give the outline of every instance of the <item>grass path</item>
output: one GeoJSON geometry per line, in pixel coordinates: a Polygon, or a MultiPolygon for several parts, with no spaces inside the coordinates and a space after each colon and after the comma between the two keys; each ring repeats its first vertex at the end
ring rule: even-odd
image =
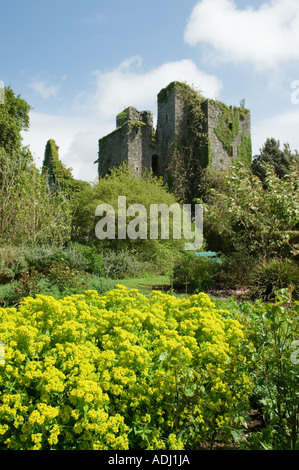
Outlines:
{"type": "MultiPolygon", "coordinates": [[[[127,279],[123,279],[115,281],[116,284],[121,284],[125,286],[130,289],[138,289],[141,293],[146,295],[150,293],[153,287],[159,286],[159,290],[167,292],[171,283],[169,276],[153,276],[151,277],[133,278],[127,279]]],[[[236,305],[232,298],[216,297],[212,295],[208,294],[212,301],[215,303],[218,308],[223,309],[236,310],[236,305]]],[[[179,293],[175,293],[176,297],[186,298],[193,294],[179,293]]]]}
{"type": "Polygon", "coordinates": [[[130,289],[138,289],[142,294],[147,294],[151,291],[154,286],[161,286],[161,290],[168,290],[170,284],[170,280],[168,276],[151,276],[153,277],[134,278],[117,280],[116,283],[121,284],[130,289]]]}

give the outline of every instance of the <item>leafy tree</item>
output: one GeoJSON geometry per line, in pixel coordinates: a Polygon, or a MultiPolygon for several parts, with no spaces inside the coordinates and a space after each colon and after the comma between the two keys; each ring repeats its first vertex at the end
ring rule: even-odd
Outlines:
{"type": "MultiPolygon", "coordinates": [[[[33,158],[28,147],[22,146],[22,139],[21,131],[28,130],[29,126],[29,112],[31,108],[29,104],[19,96],[15,96],[15,94],[10,87],[5,87],[4,92],[4,103],[0,105],[0,182],[2,189],[2,197],[4,193],[9,199],[11,189],[16,185],[21,184],[22,174],[30,164],[32,164],[33,158]]],[[[3,223],[3,213],[1,219],[3,223]]]]}
{"type": "Polygon", "coordinates": [[[45,176],[40,174],[34,164],[28,165],[24,158],[22,150],[15,152],[12,156],[8,154],[2,149],[0,149],[0,240],[4,243],[11,243],[15,245],[26,244],[59,243],[63,243],[69,238],[70,226],[70,214],[69,203],[63,194],[59,193],[52,195],[45,176]]]}
{"type": "Polygon", "coordinates": [[[219,191],[211,189],[209,199],[204,206],[204,226],[206,231],[210,231],[223,239],[226,250],[232,252],[236,251],[266,258],[279,254],[287,247],[292,255],[298,254],[295,246],[290,245],[290,233],[299,228],[299,170],[296,164],[292,164],[288,175],[283,179],[278,177],[272,165],[265,165],[265,177],[263,182],[256,176],[241,162],[237,162],[231,169],[231,174],[226,176],[224,186],[220,186],[219,191]]]}
{"type": "Polygon", "coordinates": [[[18,95],[17,97],[10,87],[5,87],[4,104],[1,104],[0,109],[0,147],[10,153],[20,150],[22,146],[22,140],[21,131],[28,130],[29,126],[29,112],[31,108],[29,104],[18,95]]]}
{"type": "MultiPolygon", "coordinates": [[[[142,204],[146,209],[149,216],[150,204],[166,204],[168,207],[177,202],[173,194],[168,192],[161,179],[155,178],[148,172],[139,177],[130,172],[125,164],[122,166],[111,170],[110,174],[101,179],[98,183],[75,195],[72,201],[73,207],[73,239],[82,243],[87,243],[92,244],[100,250],[113,250],[119,252],[122,250],[130,250],[132,254],[136,254],[142,260],[151,262],[156,259],[157,264],[171,265],[171,261],[181,249],[183,240],[172,240],[171,221],[169,230],[170,236],[170,240],[151,240],[148,229],[146,239],[137,239],[133,240],[126,236],[125,239],[119,239],[116,231],[116,240],[100,240],[95,237],[95,228],[99,218],[95,216],[95,212],[98,205],[105,203],[111,204],[115,210],[116,220],[116,229],[117,231],[118,199],[119,196],[126,196],[126,209],[133,204],[142,204]]],[[[127,217],[127,225],[133,218],[127,217]]]]}
{"type": "Polygon", "coordinates": [[[266,175],[266,164],[271,164],[274,166],[275,172],[278,177],[283,178],[290,170],[292,166],[292,162],[296,162],[299,166],[299,156],[297,150],[293,155],[289,144],[284,144],[282,150],[280,147],[280,142],[272,138],[268,138],[265,143],[261,150],[260,155],[255,156],[252,163],[252,172],[262,180],[264,180],[266,175]]]}
{"type": "Polygon", "coordinates": [[[5,101],[0,107],[0,242],[18,245],[23,243],[30,244],[36,244],[48,242],[55,243],[63,243],[69,238],[70,220],[69,204],[64,195],[60,194],[51,195],[45,176],[41,175],[35,166],[29,148],[22,145],[21,131],[29,129],[29,117],[30,105],[8,87],[5,91],[5,101]]]}

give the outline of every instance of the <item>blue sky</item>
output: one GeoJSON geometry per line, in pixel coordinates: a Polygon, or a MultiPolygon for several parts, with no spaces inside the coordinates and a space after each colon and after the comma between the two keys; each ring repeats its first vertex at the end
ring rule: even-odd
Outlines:
{"type": "Polygon", "coordinates": [[[151,110],[156,116],[156,96],[159,90],[174,80],[186,81],[200,90],[208,97],[216,98],[230,105],[238,105],[243,98],[251,112],[252,125],[253,153],[257,154],[268,136],[290,144],[292,149],[299,149],[299,74],[299,0],[244,0],[129,0],[11,0],[7,3],[2,0],[0,8],[0,41],[1,47],[0,80],[32,105],[30,130],[24,134],[24,143],[30,146],[38,166],[42,164],[45,144],[52,137],[60,148],[60,157],[67,166],[73,168],[74,177],[91,181],[96,179],[97,140],[115,128],[115,115],[131,104],[141,110],[151,110]]]}

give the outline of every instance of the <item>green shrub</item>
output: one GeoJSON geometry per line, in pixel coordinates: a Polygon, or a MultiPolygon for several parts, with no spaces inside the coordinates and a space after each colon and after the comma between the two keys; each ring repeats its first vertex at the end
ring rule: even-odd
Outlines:
{"type": "Polygon", "coordinates": [[[87,289],[90,290],[94,290],[98,292],[98,294],[102,294],[114,288],[116,282],[111,279],[103,277],[99,277],[94,275],[90,275],[87,279],[87,289]]]}
{"type": "Polygon", "coordinates": [[[2,285],[0,285],[0,307],[10,307],[15,305],[18,303],[18,299],[16,294],[16,290],[18,286],[18,285],[17,281],[12,281],[12,282],[2,285]]]}
{"type": "Polygon", "coordinates": [[[94,247],[71,242],[68,246],[64,251],[64,258],[67,262],[70,267],[83,271],[85,271],[98,276],[104,276],[104,264],[102,254],[96,251],[94,247]]]}
{"type": "Polygon", "coordinates": [[[273,166],[265,165],[266,176],[263,182],[257,177],[253,175],[250,169],[239,161],[237,161],[226,178],[224,188],[211,188],[207,202],[204,206],[205,236],[212,241],[208,232],[211,231],[223,240],[223,247],[233,247],[234,251],[246,252],[255,257],[262,257],[267,258],[281,255],[283,249],[284,254],[288,245],[290,251],[292,243],[288,237],[291,232],[296,231],[299,223],[299,200],[298,196],[299,178],[298,166],[293,164],[288,177],[281,179],[275,173],[273,166]]]}
{"type": "Polygon", "coordinates": [[[251,448],[258,449],[288,450],[299,449],[299,410],[298,406],[299,398],[298,392],[299,388],[299,302],[292,302],[291,290],[283,289],[276,296],[274,303],[264,303],[258,300],[254,304],[247,302],[240,306],[243,317],[239,320],[247,326],[248,342],[253,344],[255,349],[251,359],[251,376],[254,382],[254,393],[251,400],[254,406],[262,409],[265,424],[265,428],[261,431],[252,435],[248,443],[251,448]]]}
{"type": "Polygon", "coordinates": [[[17,309],[0,309],[0,340],[5,344],[5,364],[0,367],[0,450],[195,450],[208,444],[211,448],[217,439],[231,443],[235,437],[234,430],[242,425],[252,383],[246,369],[247,362],[243,351],[244,331],[240,323],[228,317],[230,313],[218,309],[204,293],[183,300],[157,291],[147,298],[136,290],[117,285],[114,289],[101,296],[92,291],[58,300],[42,295],[35,298],[26,298],[17,309]]]}
{"type": "Polygon", "coordinates": [[[86,273],[70,268],[66,261],[61,260],[53,263],[50,267],[48,272],[48,276],[52,283],[56,285],[59,289],[61,293],[62,292],[70,288],[74,289],[84,287],[86,287],[86,273]]]}
{"type": "Polygon", "coordinates": [[[37,280],[36,284],[36,288],[34,292],[31,292],[33,296],[37,294],[48,295],[58,299],[64,296],[64,293],[60,291],[58,286],[54,283],[46,276],[41,276],[39,280],[37,280]]]}
{"type": "Polygon", "coordinates": [[[213,287],[214,283],[213,277],[217,267],[218,263],[213,260],[195,257],[193,253],[189,254],[184,254],[179,262],[174,266],[173,273],[173,288],[180,290],[186,290],[190,293],[197,293],[201,291],[205,291],[213,287]]]}
{"type": "Polygon", "coordinates": [[[126,277],[134,277],[142,274],[143,269],[143,265],[135,256],[131,254],[129,250],[125,250],[116,251],[110,250],[104,253],[103,257],[104,265],[104,270],[107,277],[114,279],[122,279],[126,277]]]}
{"type": "Polygon", "coordinates": [[[0,283],[4,284],[22,274],[28,269],[28,264],[26,259],[21,249],[22,248],[11,246],[4,246],[0,248],[0,283]]]}
{"type": "Polygon", "coordinates": [[[49,277],[43,275],[33,270],[30,274],[28,272],[21,276],[19,279],[0,286],[0,306],[11,307],[16,306],[24,298],[28,296],[32,296],[39,294],[50,295],[56,298],[60,298],[60,291],[58,287],[51,281],[49,277]]]}
{"type": "Polygon", "coordinates": [[[172,273],[174,265],[178,262],[176,261],[182,256],[182,251],[179,246],[175,246],[173,242],[168,240],[149,240],[150,243],[140,250],[136,254],[137,259],[143,264],[144,268],[144,272],[149,275],[159,276],[162,275],[169,275],[172,273]]]}
{"type": "Polygon", "coordinates": [[[69,243],[68,247],[56,246],[49,246],[23,247],[22,250],[28,266],[37,270],[38,272],[47,273],[53,263],[64,261],[68,265],[70,269],[74,269],[80,271],[84,271],[101,276],[104,275],[102,255],[96,251],[93,247],[87,246],[77,243],[69,243]]]}
{"type": "MultiPolygon", "coordinates": [[[[96,290],[100,295],[115,287],[115,283],[113,280],[88,274],[82,275],[80,278],[69,276],[69,271],[65,269],[63,277],[60,270],[59,278],[45,276],[41,274],[37,274],[25,275],[18,280],[0,286],[0,307],[12,307],[18,305],[21,300],[28,296],[34,296],[38,294],[51,296],[56,299],[60,299],[68,295],[76,294],[80,294],[87,290],[96,290]]],[[[55,269],[57,273],[57,265],[55,269]]]]}
{"type": "Polygon", "coordinates": [[[251,272],[251,282],[253,294],[258,298],[262,298],[266,300],[273,299],[275,296],[275,292],[292,284],[293,290],[293,296],[295,299],[299,299],[299,265],[288,259],[273,258],[269,260],[259,261],[251,272]]]}
{"type": "Polygon", "coordinates": [[[222,262],[217,264],[214,275],[214,280],[215,284],[218,288],[231,289],[242,288],[246,287],[250,285],[250,275],[254,262],[254,258],[250,257],[245,253],[236,252],[226,256],[221,257],[222,262]]]}
{"type": "Polygon", "coordinates": [[[28,265],[31,270],[32,268],[38,272],[47,273],[48,270],[53,262],[56,262],[64,258],[63,246],[41,245],[43,246],[36,246],[30,247],[28,246],[22,247],[23,253],[28,265]]]}

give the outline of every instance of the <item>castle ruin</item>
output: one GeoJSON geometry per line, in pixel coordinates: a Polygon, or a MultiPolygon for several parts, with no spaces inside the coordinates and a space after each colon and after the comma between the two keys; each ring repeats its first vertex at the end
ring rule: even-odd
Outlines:
{"type": "MultiPolygon", "coordinates": [[[[139,111],[132,107],[127,108],[116,117],[116,130],[99,140],[98,167],[99,178],[109,174],[110,169],[119,166],[125,161],[135,174],[140,174],[145,170],[151,170],[154,175],[164,177],[169,166],[175,146],[190,135],[190,121],[192,117],[187,109],[184,91],[190,87],[179,82],[172,82],[158,94],[158,102],[157,125],[155,130],[153,122],[153,114],[149,111],[139,111]]],[[[230,167],[235,159],[251,160],[251,134],[250,111],[242,106],[238,107],[228,106],[218,101],[201,98],[200,104],[204,121],[202,125],[205,135],[204,144],[199,151],[197,165],[203,168],[209,165],[213,168],[220,170],[230,167]]]]}

